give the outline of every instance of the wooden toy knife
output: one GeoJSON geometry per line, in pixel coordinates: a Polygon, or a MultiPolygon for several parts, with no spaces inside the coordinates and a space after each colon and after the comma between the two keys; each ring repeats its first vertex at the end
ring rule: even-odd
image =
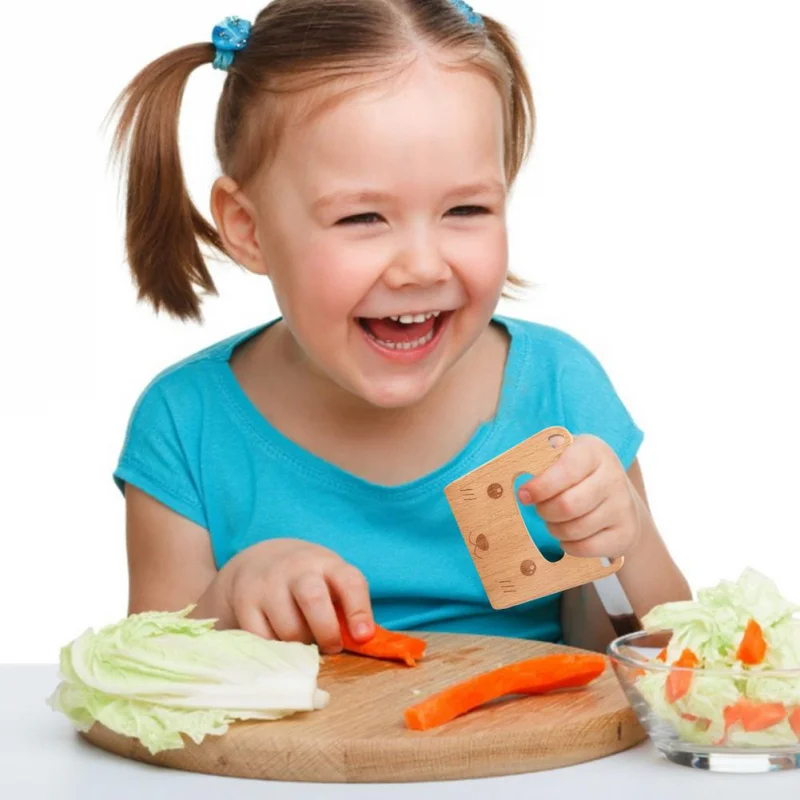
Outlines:
{"type": "Polygon", "coordinates": [[[520,513],[514,488],[516,480],[522,474],[538,475],[554,463],[572,442],[570,431],[560,425],[545,429],[447,485],[444,491],[492,607],[502,609],[587,583],[592,582],[618,636],[643,629],[616,574],[624,562],[624,556],[615,559],[575,557],[565,553],[557,563],[544,558],[534,543],[520,513]]]}

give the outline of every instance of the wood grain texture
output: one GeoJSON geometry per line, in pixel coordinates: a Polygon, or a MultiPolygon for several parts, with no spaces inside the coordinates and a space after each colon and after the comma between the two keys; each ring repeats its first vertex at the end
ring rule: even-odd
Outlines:
{"type": "Polygon", "coordinates": [[[137,740],[115,734],[97,723],[82,736],[100,748],[128,758],[177,769],[228,776],[302,782],[412,782],[494,776],[561,767],[606,756],[638,744],[646,735],[626,700],[609,664],[601,676],[587,686],[543,695],[508,698],[479,708],[438,728],[419,733],[405,728],[403,709],[452,684],[501,665],[554,652],[583,652],[566,646],[506,638],[431,633],[423,635],[429,644],[424,660],[415,668],[345,653],[324,658],[318,685],[330,692],[330,703],[324,710],[302,713],[279,721],[235,723],[224,736],[208,737],[198,746],[187,738],[185,748],[151,755],[137,740]]]}
{"type": "Polygon", "coordinates": [[[502,609],[585,584],[614,573],[620,569],[624,561],[622,555],[606,565],[600,558],[580,558],[566,554],[556,563],[548,561],[537,548],[520,513],[514,488],[517,478],[523,474],[539,475],[556,461],[573,440],[570,431],[560,426],[552,426],[541,431],[446,486],[445,493],[490,602],[494,609],[502,609]]]}

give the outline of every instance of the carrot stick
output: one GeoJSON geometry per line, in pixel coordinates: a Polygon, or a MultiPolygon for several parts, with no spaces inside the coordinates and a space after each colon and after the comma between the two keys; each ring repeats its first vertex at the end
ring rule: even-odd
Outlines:
{"type": "Polygon", "coordinates": [[[486,703],[509,694],[538,694],[557,689],[586,685],[600,675],[605,669],[606,658],[599,654],[564,654],[558,653],[518,662],[486,672],[452,685],[405,710],[404,717],[408,728],[422,731],[441,725],[486,703]]]}
{"type": "Polygon", "coordinates": [[[737,651],[737,658],[744,663],[752,665],[761,663],[764,658],[767,646],[762,629],[758,622],[754,619],[750,619],[747,624],[743,638],[737,651]]]}
{"type": "MultiPolygon", "coordinates": [[[[673,703],[685,695],[689,690],[692,679],[692,673],[688,671],[679,670],[681,671],[673,671],[668,675],[666,683],[666,698],[669,703],[673,703]]],[[[695,654],[690,649],[684,649],[681,655],[673,664],[673,666],[680,667],[694,667],[698,666],[699,662],[695,654]]]]}
{"type": "Polygon", "coordinates": [[[656,659],[663,661],[661,662],[666,662],[667,650],[665,646],[659,653],[656,657],[656,659]]]}
{"type": "Polygon", "coordinates": [[[337,607],[337,615],[340,625],[343,648],[350,652],[380,659],[401,661],[412,667],[416,665],[416,661],[422,659],[427,643],[422,639],[391,631],[375,624],[373,636],[369,640],[362,642],[355,640],[350,633],[343,611],[337,607]]]}

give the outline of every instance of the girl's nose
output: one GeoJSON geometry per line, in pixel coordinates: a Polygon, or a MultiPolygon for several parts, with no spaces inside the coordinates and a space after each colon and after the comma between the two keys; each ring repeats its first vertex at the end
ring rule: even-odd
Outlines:
{"type": "Polygon", "coordinates": [[[423,286],[433,285],[446,280],[453,274],[449,264],[442,254],[434,237],[425,237],[409,244],[394,256],[389,266],[384,273],[384,282],[392,289],[398,289],[410,285],[423,286]]]}

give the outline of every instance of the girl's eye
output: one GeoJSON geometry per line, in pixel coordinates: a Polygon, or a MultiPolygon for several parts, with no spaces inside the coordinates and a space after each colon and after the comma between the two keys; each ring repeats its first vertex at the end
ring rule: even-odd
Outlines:
{"type": "Polygon", "coordinates": [[[339,220],[336,224],[339,225],[368,224],[377,221],[381,219],[380,215],[374,212],[368,212],[360,214],[354,215],[339,220]]]}
{"type": "MultiPolygon", "coordinates": [[[[364,224],[368,225],[382,220],[382,216],[375,212],[367,212],[359,214],[348,216],[337,221],[336,225],[355,225],[364,224]]],[[[449,214],[457,216],[475,216],[490,213],[486,207],[474,205],[462,205],[449,210],[449,214]]]]}
{"type": "Polygon", "coordinates": [[[466,205],[460,206],[451,209],[449,213],[458,216],[474,216],[489,213],[487,208],[481,206],[471,205],[466,205]]]}

